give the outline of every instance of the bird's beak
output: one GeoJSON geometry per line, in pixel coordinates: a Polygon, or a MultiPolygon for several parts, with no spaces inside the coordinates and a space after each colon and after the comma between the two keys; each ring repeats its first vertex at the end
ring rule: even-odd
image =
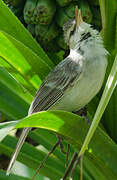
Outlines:
{"type": "Polygon", "coordinates": [[[82,22],[83,22],[80,9],[78,11],[78,7],[76,5],[76,14],[75,18],[76,24],[76,28],[78,28],[81,23],[82,22]]]}

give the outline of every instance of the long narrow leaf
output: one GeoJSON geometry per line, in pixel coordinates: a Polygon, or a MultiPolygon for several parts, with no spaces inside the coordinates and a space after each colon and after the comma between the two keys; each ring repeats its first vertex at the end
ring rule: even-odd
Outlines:
{"type": "Polygon", "coordinates": [[[19,84],[18,83],[4,68],[0,67],[0,83],[2,83],[8,88],[14,92],[16,94],[28,103],[30,104],[32,100],[32,96],[25,90],[27,89],[25,89],[19,84]]]}
{"type": "MultiPolygon", "coordinates": [[[[112,1],[108,0],[100,0],[100,7],[102,18],[102,22],[103,30],[102,28],[103,34],[104,43],[108,51],[109,51],[108,64],[106,76],[106,80],[107,79],[113,64],[117,51],[117,1],[115,0],[112,1]],[[111,16],[110,14],[111,11],[111,16]]],[[[110,138],[111,136],[116,143],[117,141],[117,104],[117,88],[116,88],[107,106],[106,111],[105,111],[102,119],[104,127],[105,127],[110,136],[110,138]]]]}
{"type": "Polygon", "coordinates": [[[16,70],[18,69],[13,68],[7,61],[6,62],[4,58],[0,57],[0,66],[4,68],[8,71],[8,74],[9,72],[12,77],[13,75],[13,77],[18,83],[18,84],[28,91],[31,95],[34,94],[35,94],[35,89],[32,85],[31,87],[31,84],[27,82],[26,78],[21,75],[23,74],[21,74],[16,70]]]}
{"type": "Polygon", "coordinates": [[[49,73],[50,69],[48,65],[40,58],[34,53],[29,49],[12,37],[7,34],[3,32],[0,32],[0,55],[3,59],[3,61],[1,61],[1,65],[4,65],[4,61],[5,61],[10,65],[13,70],[15,69],[29,84],[35,88],[35,92],[37,88],[38,90],[39,84],[40,84],[42,79],[49,73]]]}
{"type": "Polygon", "coordinates": [[[0,141],[2,141],[5,137],[5,136],[9,134],[9,133],[14,127],[16,123],[17,122],[9,122],[5,123],[1,123],[0,126],[0,141]]]}
{"type": "Polygon", "coordinates": [[[9,119],[18,119],[23,117],[26,116],[29,108],[29,103],[28,103],[23,99],[15,93],[9,88],[8,87],[7,85],[2,82],[0,82],[0,112],[1,112],[6,115],[9,119]]]}
{"type": "MultiPolygon", "coordinates": [[[[16,125],[16,127],[26,127],[30,126],[34,127],[38,127],[50,130],[59,133],[67,138],[70,144],[71,143],[75,148],[75,149],[79,150],[79,146],[81,146],[83,142],[88,131],[89,126],[87,125],[85,121],[81,120],[83,119],[71,113],[59,111],[55,111],[51,112],[43,112],[37,113],[29,117],[27,117],[16,125]]],[[[102,130],[98,128],[95,133],[95,135],[91,142],[89,151],[91,156],[97,159],[95,163],[99,161],[99,164],[106,169],[107,169],[109,168],[109,172],[106,170],[106,172],[111,173],[107,175],[111,177],[113,177],[117,176],[117,172],[115,167],[114,167],[117,162],[116,158],[117,154],[117,148],[116,146],[110,139],[102,130]],[[103,148],[100,149],[100,148],[103,144],[103,148]]]]}
{"type": "Polygon", "coordinates": [[[6,177],[6,173],[4,171],[0,171],[0,180],[31,180],[28,178],[24,177],[15,175],[11,175],[6,177]]]}

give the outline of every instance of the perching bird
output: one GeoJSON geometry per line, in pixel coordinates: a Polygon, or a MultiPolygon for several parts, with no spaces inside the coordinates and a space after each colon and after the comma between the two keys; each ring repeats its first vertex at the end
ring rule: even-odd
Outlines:
{"type": "MultiPolygon", "coordinates": [[[[92,98],[97,94],[101,87],[103,82],[107,65],[107,56],[108,52],[105,50],[102,39],[99,34],[96,30],[92,29],[91,25],[85,23],[82,19],[80,11],[76,7],[76,15],[75,20],[69,20],[64,26],[64,30],[65,40],[68,45],[70,50],[70,54],[53,69],[45,79],[38,90],[34,99],[29,109],[28,115],[31,115],[33,113],[46,110],[63,110],[72,112],[78,111],[91,101],[92,98]]],[[[15,150],[11,159],[9,166],[7,170],[7,175],[9,175],[10,171],[25,140],[31,128],[24,128],[15,150]]]]}

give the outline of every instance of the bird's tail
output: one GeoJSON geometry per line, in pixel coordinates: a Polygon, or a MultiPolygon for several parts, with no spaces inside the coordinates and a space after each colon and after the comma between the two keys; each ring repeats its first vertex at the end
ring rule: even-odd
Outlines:
{"type": "Polygon", "coordinates": [[[24,142],[28,134],[31,129],[32,128],[24,128],[22,133],[20,137],[15,150],[10,161],[6,174],[7,175],[9,175],[14,164],[17,157],[24,142]]]}

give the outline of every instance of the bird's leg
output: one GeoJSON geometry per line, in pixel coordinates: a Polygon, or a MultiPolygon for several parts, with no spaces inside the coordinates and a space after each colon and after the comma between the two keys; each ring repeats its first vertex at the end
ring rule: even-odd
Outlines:
{"type": "Polygon", "coordinates": [[[68,158],[69,154],[70,144],[67,144],[67,151],[64,150],[64,146],[62,140],[62,139],[58,134],[57,137],[59,140],[60,145],[59,143],[61,152],[65,154],[66,155],[66,159],[65,166],[67,166],[68,162],[68,158]]]}
{"type": "Polygon", "coordinates": [[[66,153],[64,149],[63,142],[62,144],[62,139],[58,134],[57,137],[59,140],[60,145],[59,143],[60,147],[60,149],[63,154],[67,154],[66,153]]]}
{"type": "Polygon", "coordinates": [[[62,142],[62,138],[61,137],[57,135],[58,140],[56,144],[53,146],[51,150],[46,156],[43,160],[38,168],[35,173],[33,177],[32,176],[32,180],[34,180],[34,179],[39,172],[40,170],[41,169],[48,158],[54,151],[57,147],[59,145],[60,145],[61,153],[62,151],[65,155],[66,153],[66,164],[68,161],[69,148],[69,144],[68,143],[67,152],[64,151],[64,147],[62,142]]]}
{"type": "Polygon", "coordinates": [[[62,139],[58,134],[57,137],[59,140],[60,145],[59,143],[60,147],[60,149],[63,154],[67,154],[68,153],[64,150],[64,146],[62,140],[62,139]]]}

